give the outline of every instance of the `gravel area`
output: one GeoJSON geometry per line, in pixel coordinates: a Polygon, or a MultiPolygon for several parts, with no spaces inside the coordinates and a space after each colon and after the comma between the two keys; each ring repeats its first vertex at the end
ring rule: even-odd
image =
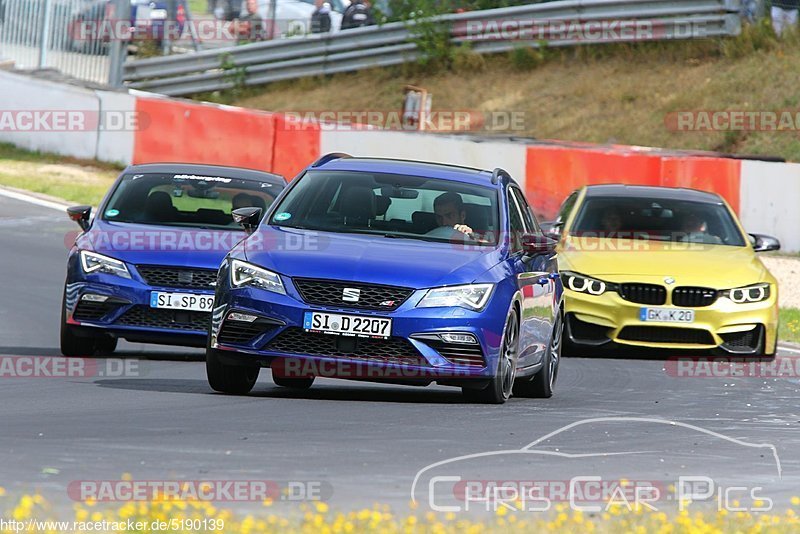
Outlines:
{"type": "Polygon", "coordinates": [[[760,258],[769,271],[778,279],[779,285],[779,304],[781,307],[800,308],[800,257],[762,256],[760,258]]]}

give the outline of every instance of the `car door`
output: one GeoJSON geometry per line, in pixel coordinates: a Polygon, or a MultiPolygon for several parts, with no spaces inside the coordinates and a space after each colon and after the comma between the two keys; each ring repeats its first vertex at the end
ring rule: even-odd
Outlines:
{"type": "Polygon", "coordinates": [[[550,339],[554,314],[552,305],[555,282],[551,277],[551,262],[548,258],[553,255],[526,255],[522,248],[522,236],[529,234],[543,235],[520,189],[512,184],[507,191],[513,264],[518,286],[523,299],[522,316],[520,320],[520,340],[518,368],[522,369],[538,363],[542,357],[550,339]]]}

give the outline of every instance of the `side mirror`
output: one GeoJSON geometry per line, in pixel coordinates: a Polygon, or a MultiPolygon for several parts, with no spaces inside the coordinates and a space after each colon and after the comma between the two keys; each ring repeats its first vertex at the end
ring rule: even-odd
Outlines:
{"type": "Polygon", "coordinates": [[[251,234],[259,224],[261,217],[262,209],[258,207],[242,207],[244,208],[239,208],[232,211],[232,217],[235,222],[241,225],[248,234],[251,234]]]}
{"type": "Polygon", "coordinates": [[[74,221],[85,231],[89,228],[89,223],[92,207],[85,205],[75,206],[67,208],[67,213],[70,219],[74,221]]]}
{"type": "Polygon", "coordinates": [[[546,254],[554,252],[557,245],[558,241],[547,236],[535,234],[526,234],[522,236],[522,248],[525,253],[529,255],[535,255],[546,254]]]}
{"type": "Polygon", "coordinates": [[[781,247],[779,240],[776,238],[771,236],[760,234],[749,234],[753,243],[754,252],[779,251],[781,247]]]}
{"type": "Polygon", "coordinates": [[[560,236],[564,223],[563,221],[557,219],[553,221],[544,221],[539,224],[543,232],[547,235],[556,235],[560,236]]]}

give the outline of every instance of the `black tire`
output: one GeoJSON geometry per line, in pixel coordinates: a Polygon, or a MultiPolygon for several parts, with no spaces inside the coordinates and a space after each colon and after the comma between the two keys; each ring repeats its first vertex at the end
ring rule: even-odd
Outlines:
{"type": "Polygon", "coordinates": [[[223,363],[220,359],[217,350],[207,347],[206,354],[206,369],[208,382],[212,389],[219,392],[236,395],[243,395],[249,393],[255,385],[261,368],[257,366],[237,365],[231,365],[223,363]]]}
{"type": "Polygon", "coordinates": [[[515,378],[519,339],[519,321],[516,309],[512,309],[507,319],[503,334],[503,343],[501,347],[496,373],[486,387],[482,389],[471,389],[466,387],[462,388],[462,394],[470,402],[486,404],[503,404],[511,397],[515,378]]]}
{"type": "Polygon", "coordinates": [[[108,355],[112,354],[117,348],[118,339],[110,336],[105,337],[96,339],[95,342],[95,352],[99,354],[108,355]]]}
{"type": "Polygon", "coordinates": [[[68,357],[91,356],[97,351],[96,339],[88,337],[80,337],[75,334],[72,327],[66,323],[66,307],[65,296],[62,300],[61,316],[60,335],[60,350],[63,355],[68,357]]]}
{"type": "Polygon", "coordinates": [[[293,389],[306,390],[310,388],[314,384],[315,377],[291,378],[276,376],[273,372],[273,382],[279,386],[293,389]]]}
{"type": "Polygon", "coordinates": [[[550,398],[553,394],[560,364],[562,344],[564,338],[563,333],[563,321],[560,312],[556,317],[549,345],[544,356],[544,363],[541,370],[531,377],[522,378],[516,381],[513,390],[515,396],[527,398],[550,398]]]}

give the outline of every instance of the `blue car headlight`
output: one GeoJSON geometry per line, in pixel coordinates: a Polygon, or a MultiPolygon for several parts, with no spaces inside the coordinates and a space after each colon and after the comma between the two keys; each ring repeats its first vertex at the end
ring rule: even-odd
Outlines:
{"type": "Polygon", "coordinates": [[[465,285],[435,288],[429,290],[416,306],[421,308],[430,307],[462,307],[475,311],[479,311],[486,305],[494,287],[494,284],[471,284],[465,285]]]}
{"type": "Polygon", "coordinates": [[[114,275],[130,279],[131,276],[124,262],[107,256],[85,250],[81,250],[79,254],[81,266],[85,274],[89,274],[97,272],[114,275]]]}
{"type": "Polygon", "coordinates": [[[767,283],[761,283],[753,285],[725,290],[721,292],[721,295],[728,298],[733,302],[739,304],[760,302],[769,299],[770,295],[770,285],[767,283]]]}
{"type": "Polygon", "coordinates": [[[248,285],[269,291],[285,295],[286,291],[279,275],[275,273],[247,262],[236,259],[232,259],[230,265],[230,277],[232,287],[239,287],[248,285]]]}

